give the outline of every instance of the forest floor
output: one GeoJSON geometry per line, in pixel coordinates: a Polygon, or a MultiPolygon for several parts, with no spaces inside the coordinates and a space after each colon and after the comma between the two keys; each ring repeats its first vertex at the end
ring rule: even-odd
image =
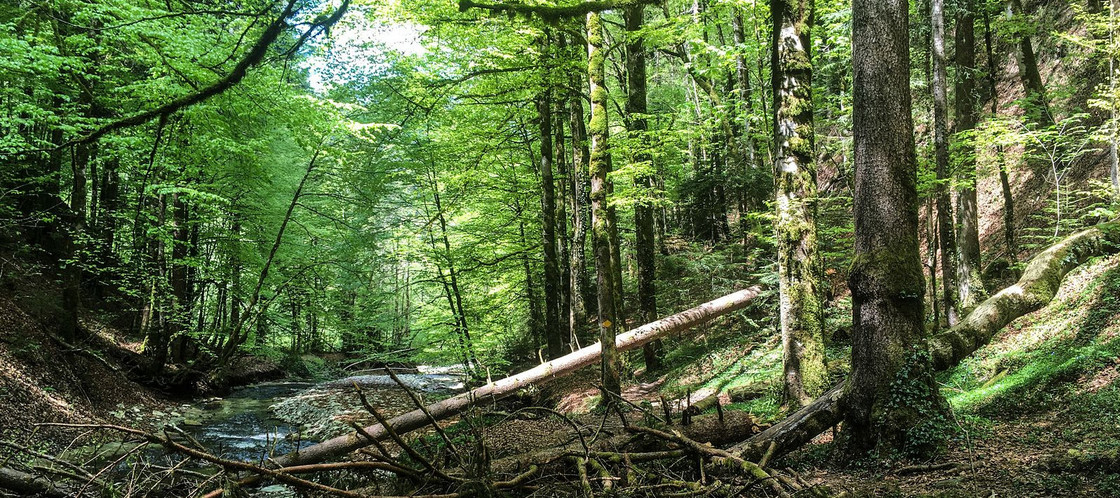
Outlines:
{"type": "MultiPolygon", "coordinates": [[[[989,345],[938,379],[953,408],[954,418],[944,423],[950,439],[943,453],[928,461],[888,458],[850,462],[834,454],[828,433],[774,465],[792,468],[807,481],[864,496],[1120,496],[1120,468],[1089,465],[1055,468],[1054,461],[1072,451],[1093,455],[1117,455],[1120,440],[1120,255],[1096,260],[1070,273],[1050,306],[1014,321],[989,345]]],[[[134,349],[136,345],[119,342],[115,332],[86,321],[97,345],[81,352],[52,338],[33,316],[7,297],[0,297],[0,406],[6,410],[0,428],[0,440],[63,444],[75,437],[72,432],[35,426],[41,422],[112,422],[153,430],[164,421],[156,413],[171,415],[182,402],[128,380],[117,361],[98,351],[134,349]]],[[[649,374],[639,371],[624,393],[636,405],[689,397],[695,402],[715,392],[736,424],[771,423],[780,417],[776,388],[780,352],[778,343],[769,329],[720,322],[672,349],[666,370],[649,374]],[[757,394],[733,401],[727,394],[737,387],[757,394]]],[[[569,441],[566,422],[553,416],[531,419],[510,419],[484,430],[495,457],[569,441]]],[[[546,386],[530,403],[550,403],[581,425],[593,426],[605,417],[590,412],[597,396],[595,371],[589,370],[546,386]]],[[[842,333],[830,351],[830,369],[838,378],[846,372],[842,333]]]]}
{"type": "MultiPolygon", "coordinates": [[[[1120,255],[1096,260],[1068,274],[1051,305],[1015,321],[993,340],[958,367],[939,376],[942,392],[951,405],[953,417],[942,425],[948,441],[943,451],[931,460],[919,461],[896,457],[852,461],[834,453],[831,433],[822,434],[814,442],[774,463],[778,467],[790,467],[807,481],[860,496],[959,496],[963,497],[1028,496],[1120,496],[1120,310],[1120,255]],[[1068,459],[1072,451],[1083,457],[1080,463],[1068,459]]],[[[717,326],[670,354],[668,371],[646,376],[639,374],[623,391],[630,402],[678,400],[690,394],[695,401],[716,392],[727,409],[750,413],[750,423],[774,422],[780,418],[776,385],[780,353],[777,342],[762,336],[747,338],[717,326]],[[749,401],[731,403],[726,392],[737,385],[763,394],[749,401]]],[[[580,424],[595,424],[590,412],[598,396],[594,372],[584,373],[545,386],[545,397],[580,424]]],[[[488,441],[502,448],[544,447],[564,440],[565,428],[557,420],[529,422],[513,420],[488,430],[488,441]]],[[[841,359],[847,352],[842,346],[830,349],[830,367],[838,377],[847,369],[841,359]]]]}

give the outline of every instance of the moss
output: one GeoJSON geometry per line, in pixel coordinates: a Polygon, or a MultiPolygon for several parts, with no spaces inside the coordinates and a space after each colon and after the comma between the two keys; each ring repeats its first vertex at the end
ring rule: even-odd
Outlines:
{"type": "Polygon", "coordinates": [[[898,235],[884,247],[868,252],[857,252],[853,257],[851,266],[852,292],[869,295],[873,289],[876,295],[897,299],[921,299],[925,290],[924,276],[921,270],[920,262],[915,259],[917,243],[915,236],[898,235]]]}

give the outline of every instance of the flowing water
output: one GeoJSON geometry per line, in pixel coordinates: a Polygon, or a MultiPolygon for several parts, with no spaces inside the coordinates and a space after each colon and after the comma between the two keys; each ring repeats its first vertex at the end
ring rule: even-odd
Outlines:
{"type": "MultiPolygon", "coordinates": [[[[375,421],[362,405],[354,385],[359,387],[371,405],[383,415],[390,417],[415,409],[415,404],[393,379],[383,373],[354,376],[318,384],[299,382],[282,382],[259,384],[238,389],[225,398],[208,400],[198,407],[197,418],[181,426],[212,452],[233,460],[259,461],[269,456],[283,454],[352,430],[349,425],[352,420],[367,426],[375,421]]],[[[451,369],[420,367],[416,373],[396,374],[400,381],[427,403],[436,398],[453,394],[464,389],[464,376],[451,369]]]]}

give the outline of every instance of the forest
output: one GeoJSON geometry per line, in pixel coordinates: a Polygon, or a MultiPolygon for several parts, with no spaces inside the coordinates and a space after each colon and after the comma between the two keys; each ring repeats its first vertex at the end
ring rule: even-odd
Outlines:
{"type": "Polygon", "coordinates": [[[0,321],[0,496],[820,496],[1120,496],[1120,86],[1120,4],[1089,0],[5,0],[0,5],[0,321]]]}

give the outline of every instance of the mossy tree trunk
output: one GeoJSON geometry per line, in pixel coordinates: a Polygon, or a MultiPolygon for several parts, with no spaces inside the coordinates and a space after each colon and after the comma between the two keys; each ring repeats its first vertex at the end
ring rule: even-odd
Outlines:
{"type": "Polygon", "coordinates": [[[870,450],[924,452],[929,444],[920,437],[921,429],[947,407],[935,384],[924,338],[924,280],[919,256],[916,174],[908,72],[897,69],[909,67],[908,28],[908,2],[901,0],[854,0],[853,5],[853,107],[855,251],[850,280],[853,309],[852,371],[843,394],[844,442],[850,454],[863,454],[870,450]]]}
{"type": "MultiPolygon", "coordinates": [[[[584,121],[583,103],[578,95],[571,95],[569,102],[569,114],[572,137],[572,169],[569,204],[572,218],[572,244],[569,263],[572,289],[570,299],[569,319],[570,323],[570,342],[578,343],[578,335],[586,329],[590,291],[590,285],[586,262],[586,247],[589,199],[587,193],[587,173],[589,169],[589,152],[584,121]]],[[[579,89],[584,86],[579,83],[580,78],[573,76],[573,87],[579,89]]]]}
{"type": "Polygon", "coordinates": [[[818,257],[816,219],[817,196],[812,97],[811,31],[813,26],[814,0],[771,0],[773,42],[772,79],[775,118],[774,129],[776,208],[775,229],[779,268],[780,314],[783,350],[783,402],[796,406],[804,405],[826,388],[827,373],[825,368],[821,308],[816,271],[818,257]]]}
{"type": "Polygon", "coordinates": [[[956,71],[954,85],[954,98],[955,118],[953,131],[957,141],[955,167],[957,182],[958,272],[957,276],[958,302],[962,310],[970,310],[984,298],[984,289],[981,277],[981,256],[976,185],[976,158],[974,142],[970,136],[976,126],[977,112],[975,97],[975,21],[973,0],[963,0],[956,13],[954,46],[956,71]]]}
{"type": "Polygon", "coordinates": [[[592,242],[595,258],[597,289],[599,338],[602,344],[601,371],[603,388],[609,392],[620,394],[620,373],[619,358],[615,345],[615,331],[619,323],[615,301],[617,285],[614,280],[616,274],[612,255],[611,218],[608,203],[612,185],[609,175],[611,168],[611,157],[608,149],[609,125],[607,113],[608,97],[605,85],[605,63],[604,30],[601,15],[597,12],[590,12],[586,18],[588,57],[588,68],[591,109],[591,118],[587,129],[590,139],[589,162],[589,172],[591,179],[592,242]]]}

